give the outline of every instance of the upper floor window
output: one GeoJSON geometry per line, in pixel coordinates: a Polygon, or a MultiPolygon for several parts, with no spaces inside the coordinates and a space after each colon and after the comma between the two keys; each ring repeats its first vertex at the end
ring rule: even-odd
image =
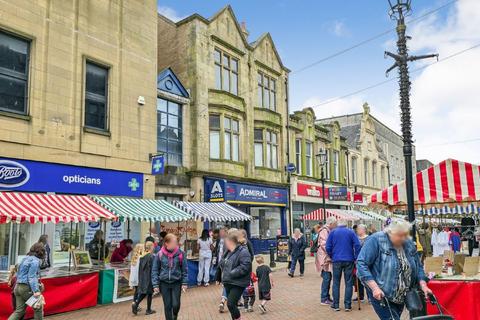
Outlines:
{"type": "Polygon", "coordinates": [[[107,118],[108,112],[108,69],[93,62],[88,61],[86,62],[85,93],[85,126],[88,127],[103,130],[108,130],[107,118]]]}
{"type": "Polygon", "coordinates": [[[157,151],[166,155],[166,164],[173,166],[182,166],[182,109],[181,105],[171,101],[159,98],[157,100],[157,151]]]}
{"type": "Polygon", "coordinates": [[[240,138],[239,121],[235,119],[225,116],[214,114],[209,115],[210,147],[210,159],[224,159],[228,160],[239,161],[239,144],[240,138]],[[221,143],[223,143],[223,150],[221,147],[221,143]],[[223,121],[223,128],[221,125],[223,121]]]}
{"type": "Polygon", "coordinates": [[[278,133],[268,130],[258,129],[254,129],[254,140],[255,162],[255,166],[263,166],[268,168],[277,169],[278,167],[278,133]]]}
{"type": "Polygon", "coordinates": [[[230,55],[218,49],[214,49],[215,75],[215,88],[219,90],[223,90],[231,93],[237,96],[238,92],[238,66],[239,60],[230,56],[230,55]]]}
{"type": "Polygon", "coordinates": [[[276,93],[277,89],[276,84],[276,80],[262,73],[258,73],[258,106],[272,110],[276,110],[276,93]]]}
{"type": "Polygon", "coordinates": [[[337,151],[333,151],[333,173],[334,175],[333,180],[335,181],[339,181],[339,152],[337,151]]]}
{"type": "Polygon", "coordinates": [[[385,175],[385,167],[382,165],[380,169],[381,189],[385,188],[386,183],[384,182],[386,182],[385,175]]]}
{"type": "Polygon", "coordinates": [[[28,84],[28,71],[30,42],[28,41],[0,31],[0,110],[21,114],[27,114],[28,84]]]}
{"type": "Polygon", "coordinates": [[[310,142],[306,142],[305,146],[306,166],[305,174],[308,176],[312,176],[313,174],[313,150],[312,143],[310,142]]]}
{"type": "Polygon", "coordinates": [[[326,157],[325,158],[324,168],[325,172],[325,178],[326,180],[330,180],[330,152],[329,150],[325,150],[326,157]]]}
{"type": "Polygon", "coordinates": [[[224,158],[228,160],[239,161],[239,121],[224,116],[224,158]]]}
{"type": "Polygon", "coordinates": [[[364,185],[368,185],[369,177],[369,161],[368,159],[364,159],[364,185]]]}
{"type": "Polygon", "coordinates": [[[351,170],[351,179],[352,183],[357,183],[357,159],[356,157],[352,157],[351,170]]]}
{"type": "Polygon", "coordinates": [[[301,154],[302,150],[301,151],[302,145],[302,140],[300,139],[296,139],[295,142],[295,153],[296,151],[295,158],[296,170],[297,174],[301,174],[301,166],[302,158],[301,154]]]}
{"type": "Polygon", "coordinates": [[[376,161],[372,161],[372,184],[373,186],[377,186],[377,163],[376,161]]]}

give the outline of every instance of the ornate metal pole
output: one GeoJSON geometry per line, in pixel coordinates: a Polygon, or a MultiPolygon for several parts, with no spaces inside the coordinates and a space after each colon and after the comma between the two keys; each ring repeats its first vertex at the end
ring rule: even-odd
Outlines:
{"type": "Polygon", "coordinates": [[[414,242],[416,239],[415,222],[413,179],[412,159],[413,151],[412,127],[410,107],[410,90],[411,84],[409,76],[408,63],[414,61],[429,58],[438,57],[438,54],[433,54],[417,56],[411,56],[408,54],[407,41],[411,37],[406,36],[405,16],[411,12],[411,0],[396,0],[388,0],[391,8],[390,14],[391,18],[397,20],[397,54],[385,51],[385,56],[389,56],[395,60],[395,64],[386,71],[387,77],[389,72],[398,67],[400,94],[401,124],[404,145],[403,148],[405,167],[406,191],[407,195],[407,207],[408,219],[413,224],[412,235],[414,242]]]}

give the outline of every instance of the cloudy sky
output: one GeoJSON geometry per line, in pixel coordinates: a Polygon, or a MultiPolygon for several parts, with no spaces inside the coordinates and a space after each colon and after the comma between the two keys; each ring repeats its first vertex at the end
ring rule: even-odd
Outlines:
{"type": "MultiPolygon", "coordinates": [[[[196,12],[208,18],[226,4],[231,4],[239,21],[245,21],[250,32],[250,42],[267,30],[271,33],[285,65],[291,69],[291,109],[295,110],[304,107],[313,107],[318,117],[326,117],[361,111],[362,102],[369,102],[373,115],[400,133],[396,77],[395,71],[387,79],[384,72],[393,62],[384,58],[384,50],[395,50],[394,23],[387,14],[387,0],[366,1],[348,0],[325,1],[311,0],[234,0],[230,1],[216,0],[203,1],[193,0],[159,0],[158,11],[175,21],[196,12]],[[336,54],[354,46],[356,47],[342,54],[336,54]],[[389,79],[393,81],[374,86],[389,79]],[[372,86],[376,87],[366,90],[362,90],[372,86]]],[[[418,158],[426,158],[435,163],[449,157],[480,164],[480,0],[413,0],[413,11],[407,32],[412,38],[409,44],[412,54],[440,53],[440,62],[431,65],[435,60],[420,62],[412,65],[412,97],[413,130],[418,158]]]]}

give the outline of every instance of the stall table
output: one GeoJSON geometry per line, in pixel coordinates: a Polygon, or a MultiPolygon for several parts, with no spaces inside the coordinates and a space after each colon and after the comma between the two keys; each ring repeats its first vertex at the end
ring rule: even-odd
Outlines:
{"type": "MultiPolygon", "coordinates": [[[[49,315],[71,311],[95,306],[97,303],[97,298],[99,275],[97,271],[77,274],[69,274],[65,271],[65,275],[57,275],[51,278],[42,278],[42,282],[45,287],[44,295],[46,303],[44,310],[44,315],[49,315]]],[[[6,282],[0,282],[0,320],[6,320],[13,311],[11,304],[11,291],[6,282]]],[[[31,308],[27,308],[26,318],[32,318],[33,313],[31,308]]]]}
{"type": "MultiPolygon", "coordinates": [[[[443,312],[454,317],[455,320],[480,320],[480,281],[476,280],[431,280],[429,283],[429,287],[433,292],[441,306],[444,308],[443,312]]],[[[438,314],[438,311],[436,307],[428,303],[428,314],[431,315],[438,314]]]]}

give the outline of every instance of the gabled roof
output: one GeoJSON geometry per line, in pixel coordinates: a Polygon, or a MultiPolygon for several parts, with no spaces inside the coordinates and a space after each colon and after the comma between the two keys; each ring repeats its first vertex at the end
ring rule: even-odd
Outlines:
{"type": "Polygon", "coordinates": [[[349,148],[356,149],[359,141],[360,135],[360,124],[356,124],[358,125],[347,126],[345,127],[341,127],[341,130],[340,135],[344,137],[345,137],[347,145],[349,148]]]}
{"type": "Polygon", "coordinates": [[[265,39],[269,40],[272,46],[272,48],[279,63],[281,67],[287,71],[287,72],[291,72],[290,71],[289,69],[285,67],[279,54],[276,48],[275,44],[271,35],[269,32],[265,32],[267,33],[264,33],[255,41],[250,44],[250,45],[254,51],[255,50],[261,42],[265,39]]]}
{"type": "Polygon", "coordinates": [[[185,88],[174,73],[171,68],[167,68],[160,72],[157,78],[157,89],[166,92],[188,99],[189,95],[185,88]]]}

